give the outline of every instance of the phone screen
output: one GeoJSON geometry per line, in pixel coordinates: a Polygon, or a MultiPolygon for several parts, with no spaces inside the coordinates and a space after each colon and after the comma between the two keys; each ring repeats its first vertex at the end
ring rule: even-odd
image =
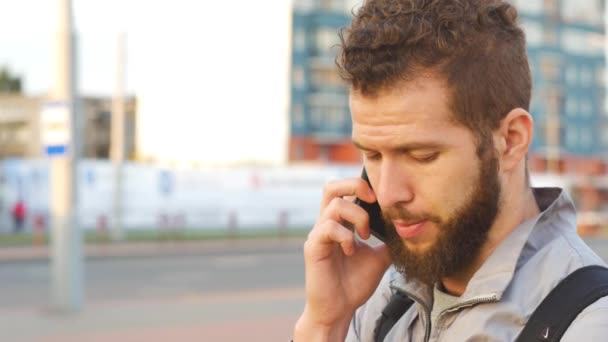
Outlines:
{"type": "MultiPolygon", "coordinates": [[[[386,234],[385,225],[382,216],[380,207],[377,201],[373,203],[368,203],[357,198],[356,197],[355,202],[357,204],[367,211],[370,221],[370,228],[371,234],[380,240],[386,243],[386,234]]],[[[363,168],[361,178],[365,180],[371,188],[371,184],[368,178],[365,168],[363,168]]]]}

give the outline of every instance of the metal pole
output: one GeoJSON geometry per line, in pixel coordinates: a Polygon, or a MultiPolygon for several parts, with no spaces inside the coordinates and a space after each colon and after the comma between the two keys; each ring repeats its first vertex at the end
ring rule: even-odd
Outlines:
{"type": "MultiPolygon", "coordinates": [[[[604,78],[604,93],[605,99],[604,104],[604,108],[601,109],[602,113],[608,114],[608,1],[604,0],[604,19],[603,23],[605,35],[604,33],[604,51],[605,55],[604,78]]],[[[603,134],[607,134],[605,131],[603,134]]]]}
{"type": "Polygon", "coordinates": [[[123,220],[123,214],[122,210],[123,204],[122,198],[123,186],[123,165],[125,157],[125,103],[124,99],[125,77],[125,34],[121,33],[118,37],[117,46],[117,58],[116,79],[115,92],[112,103],[112,124],[111,157],[114,167],[114,193],[112,223],[112,228],[111,232],[113,240],[120,241],[124,239],[123,220]]]}
{"type": "Polygon", "coordinates": [[[62,154],[52,157],[50,162],[52,231],[51,286],[52,308],[58,311],[69,312],[81,310],[83,300],[83,281],[82,240],[77,217],[76,167],[79,153],[79,144],[78,133],[79,124],[77,115],[78,111],[76,88],[75,36],[72,27],[71,0],[58,0],[59,11],[56,42],[56,60],[54,85],[50,93],[50,100],[58,103],[62,103],[65,110],[65,130],[67,134],[66,152],[62,154]]]}

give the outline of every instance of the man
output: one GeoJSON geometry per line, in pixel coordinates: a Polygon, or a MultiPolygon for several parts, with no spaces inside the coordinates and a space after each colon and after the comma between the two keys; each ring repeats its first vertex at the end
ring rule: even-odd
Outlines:
{"type": "MultiPolygon", "coordinates": [[[[354,143],[362,152],[372,188],[359,178],[330,182],[323,191],[320,215],[304,246],[307,303],[294,331],[294,341],[372,341],[377,321],[392,294],[399,291],[416,302],[388,332],[385,341],[514,341],[539,303],[560,281],[579,267],[604,263],[577,237],[574,205],[562,189],[534,189],[529,186],[526,158],[533,135],[533,121],[529,111],[531,80],[524,35],[516,21],[517,11],[505,0],[367,0],[358,11],[350,27],[343,32],[338,66],[343,77],[349,84],[354,143]],[[389,237],[386,245],[372,247],[356,239],[353,230],[363,239],[370,237],[369,216],[351,200],[351,196],[380,204],[389,237]]],[[[570,326],[562,341],[603,341],[608,334],[608,298],[602,298],[585,309],[570,326]]]]}
{"type": "Polygon", "coordinates": [[[19,198],[13,207],[11,212],[13,217],[14,227],[14,232],[15,234],[20,233],[23,229],[24,224],[26,216],[26,211],[25,204],[23,200],[24,199],[19,198]]]}

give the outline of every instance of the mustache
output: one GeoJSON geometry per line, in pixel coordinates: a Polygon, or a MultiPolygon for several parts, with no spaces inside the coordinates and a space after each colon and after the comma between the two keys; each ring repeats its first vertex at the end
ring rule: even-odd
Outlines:
{"type": "Polygon", "coordinates": [[[411,223],[423,221],[428,221],[436,223],[441,223],[441,219],[434,215],[426,213],[422,213],[418,214],[412,212],[406,208],[402,207],[391,207],[387,208],[382,208],[382,215],[385,222],[392,225],[391,221],[396,220],[400,220],[406,222],[411,222],[411,223]]]}

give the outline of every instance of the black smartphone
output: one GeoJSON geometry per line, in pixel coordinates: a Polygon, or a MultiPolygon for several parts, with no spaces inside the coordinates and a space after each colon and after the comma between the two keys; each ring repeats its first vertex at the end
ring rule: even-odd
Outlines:
{"type": "MultiPolygon", "coordinates": [[[[381,209],[377,201],[373,203],[368,203],[356,197],[355,203],[365,209],[369,216],[370,222],[370,233],[383,242],[386,242],[386,230],[383,218],[382,219],[381,209]]],[[[367,175],[365,168],[363,168],[361,178],[365,180],[371,188],[371,184],[367,175]]]]}

